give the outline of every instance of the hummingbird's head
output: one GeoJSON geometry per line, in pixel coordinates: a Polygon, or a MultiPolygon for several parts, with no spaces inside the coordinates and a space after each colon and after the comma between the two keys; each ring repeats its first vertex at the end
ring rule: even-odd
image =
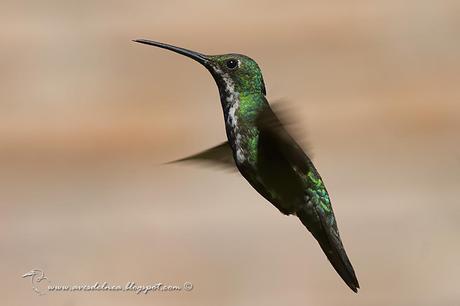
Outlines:
{"type": "Polygon", "coordinates": [[[133,41],[162,48],[184,55],[193,59],[203,65],[212,75],[217,83],[222,101],[229,100],[236,95],[245,94],[259,94],[266,95],[266,91],[261,71],[256,62],[247,56],[239,54],[211,55],[205,55],[197,52],[174,46],[149,40],[140,39],[133,41]]]}
{"type": "Polygon", "coordinates": [[[266,91],[261,71],[257,63],[252,59],[244,55],[238,54],[227,54],[223,55],[219,55],[207,56],[209,62],[206,66],[213,76],[221,92],[233,90],[240,93],[251,94],[261,94],[266,95],[266,91]]]}

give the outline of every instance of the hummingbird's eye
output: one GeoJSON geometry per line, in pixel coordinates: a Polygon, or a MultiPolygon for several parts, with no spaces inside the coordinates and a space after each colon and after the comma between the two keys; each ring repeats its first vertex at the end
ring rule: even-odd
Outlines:
{"type": "Polygon", "coordinates": [[[237,68],[238,64],[238,60],[234,59],[230,59],[228,60],[227,60],[226,64],[227,68],[232,69],[232,70],[236,68],[237,68]]]}

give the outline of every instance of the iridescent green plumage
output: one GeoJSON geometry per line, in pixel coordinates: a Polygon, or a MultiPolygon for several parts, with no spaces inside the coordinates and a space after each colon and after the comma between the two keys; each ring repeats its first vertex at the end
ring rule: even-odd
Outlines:
{"type": "Polygon", "coordinates": [[[355,273],[342,244],[328,193],[320,176],[310,159],[286,130],[266,100],[266,90],[261,72],[256,62],[244,55],[232,54],[208,56],[188,50],[152,41],[139,40],[139,42],[171,50],[194,59],[207,68],[214,78],[218,86],[224,115],[228,142],[186,159],[184,160],[212,160],[229,166],[231,154],[238,170],[257,191],[285,215],[296,215],[316,239],[335,269],[350,288],[356,292],[359,286],[355,273]]]}

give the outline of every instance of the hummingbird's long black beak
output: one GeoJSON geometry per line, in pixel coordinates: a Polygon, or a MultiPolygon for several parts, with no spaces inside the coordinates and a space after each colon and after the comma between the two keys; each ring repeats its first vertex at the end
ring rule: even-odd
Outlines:
{"type": "Polygon", "coordinates": [[[208,57],[200,53],[186,49],[167,44],[144,39],[135,39],[137,40],[132,40],[135,42],[145,44],[162,48],[178,53],[193,59],[200,63],[206,67],[208,68],[209,67],[209,63],[210,61],[208,57]]]}

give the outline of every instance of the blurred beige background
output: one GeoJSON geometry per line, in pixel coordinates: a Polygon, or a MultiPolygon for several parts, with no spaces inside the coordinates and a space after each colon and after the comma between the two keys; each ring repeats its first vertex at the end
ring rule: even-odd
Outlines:
{"type": "Polygon", "coordinates": [[[0,236],[2,305],[268,305],[392,305],[460,305],[460,211],[458,198],[460,183],[460,2],[451,0],[371,1],[68,1],[3,1],[0,34],[0,236]],[[235,52],[247,54],[259,62],[264,74],[269,99],[286,98],[294,103],[313,148],[315,162],[330,191],[342,236],[363,288],[358,295],[353,294],[334,272],[312,237],[294,217],[283,217],[236,174],[192,166],[160,164],[206,148],[223,140],[225,136],[218,94],[211,76],[195,62],[171,53],[130,42],[136,38],[149,38],[212,54],[235,52]],[[42,268],[53,284],[139,283],[195,284],[192,292],[136,294],[119,292],[51,293],[39,297],[31,290],[30,280],[19,277],[33,268],[42,268]]]}

